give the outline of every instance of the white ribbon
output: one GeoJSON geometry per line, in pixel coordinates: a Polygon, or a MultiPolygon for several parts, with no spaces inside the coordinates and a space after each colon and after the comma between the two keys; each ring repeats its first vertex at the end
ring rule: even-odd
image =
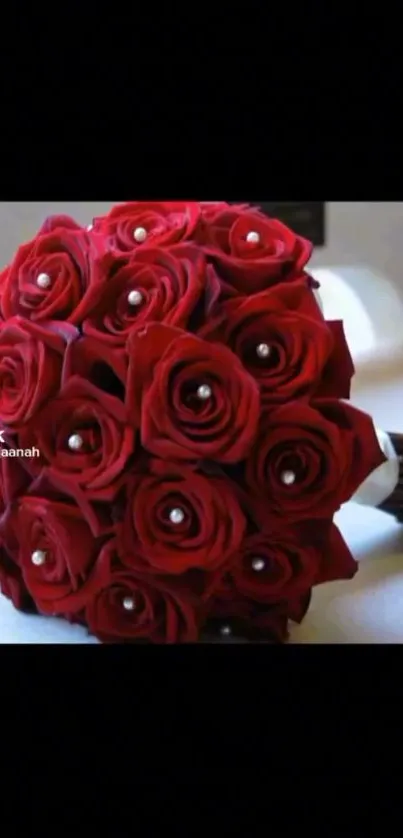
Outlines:
{"type": "Polygon", "coordinates": [[[375,428],[380,447],[387,458],[387,460],[371,473],[361,485],[351,500],[362,505],[367,505],[376,507],[383,503],[392,493],[396,488],[399,478],[399,459],[388,433],[375,428]]]}

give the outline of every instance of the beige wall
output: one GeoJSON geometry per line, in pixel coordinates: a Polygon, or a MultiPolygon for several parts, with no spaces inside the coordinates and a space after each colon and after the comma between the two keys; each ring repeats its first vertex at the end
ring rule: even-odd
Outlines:
{"type": "Polygon", "coordinates": [[[0,202],[0,264],[2,268],[13,255],[20,244],[34,236],[46,217],[53,214],[64,214],[71,215],[80,223],[89,224],[94,216],[105,213],[116,201],[94,202],[76,202],[50,201],[48,202],[0,202]]]}
{"type": "Polygon", "coordinates": [[[403,297],[403,202],[328,202],[326,206],[327,218],[327,247],[316,250],[311,262],[311,267],[333,267],[346,266],[366,268],[390,281],[403,297]]]}

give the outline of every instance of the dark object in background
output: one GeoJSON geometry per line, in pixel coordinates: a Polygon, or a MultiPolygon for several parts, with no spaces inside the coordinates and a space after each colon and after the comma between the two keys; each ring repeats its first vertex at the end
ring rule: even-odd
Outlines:
{"type": "Polygon", "coordinates": [[[403,523],[403,434],[392,432],[388,433],[399,459],[399,478],[398,483],[395,489],[392,493],[378,508],[383,511],[395,516],[400,523],[403,523]]]}
{"type": "MultiPolygon", "coordinates": [[[[249,202],[260,207],[263,212],[270,216],[277,218],[289,227],[296,233],[311,241],[315,247],[320,247],[325,245],[325,202],[276,202],[254,201],[249,202]]],[[[242,203],[240,202],[229,202],[232,203],[242,203]]]]}

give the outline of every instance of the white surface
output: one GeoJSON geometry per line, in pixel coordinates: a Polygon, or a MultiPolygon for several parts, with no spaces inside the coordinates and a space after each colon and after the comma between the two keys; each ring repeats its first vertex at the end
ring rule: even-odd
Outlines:
{"type": "Polygon", "coordinates": [[[314,589],[311,605],[303,623],[299,626],[293,626],[291,632],[291,643],[403,643],[403,527],[395,522],[393,518],[380,511],[350,503],[346,505],[335,519],[360,566],[354,580],[328,583],[314,589]]]}

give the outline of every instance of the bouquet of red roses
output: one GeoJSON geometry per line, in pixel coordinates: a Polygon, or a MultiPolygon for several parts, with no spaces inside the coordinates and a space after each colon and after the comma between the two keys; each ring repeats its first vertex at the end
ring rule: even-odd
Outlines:
{"type": "Polygon", "coordinates": [[[186,202],[133,202],[119,205],[85,229],[66,216],[50,217],[33,240],[23,245],[0,277],[0,580],[2,592],[19,608],[77,621],[103,641],[191,642],[206,636],[231,635],[277,642],[286,640],[288,620],[300,621],[308,607],[312,587],[322,582],[354,576],[357,566],[332,517],[384,458],[370,417],[348,404],[353,365],[340,320],[326,322],[315,297],[315,282],[305,270],[312,246],[278,221],[247,205],[186,202]]]}

